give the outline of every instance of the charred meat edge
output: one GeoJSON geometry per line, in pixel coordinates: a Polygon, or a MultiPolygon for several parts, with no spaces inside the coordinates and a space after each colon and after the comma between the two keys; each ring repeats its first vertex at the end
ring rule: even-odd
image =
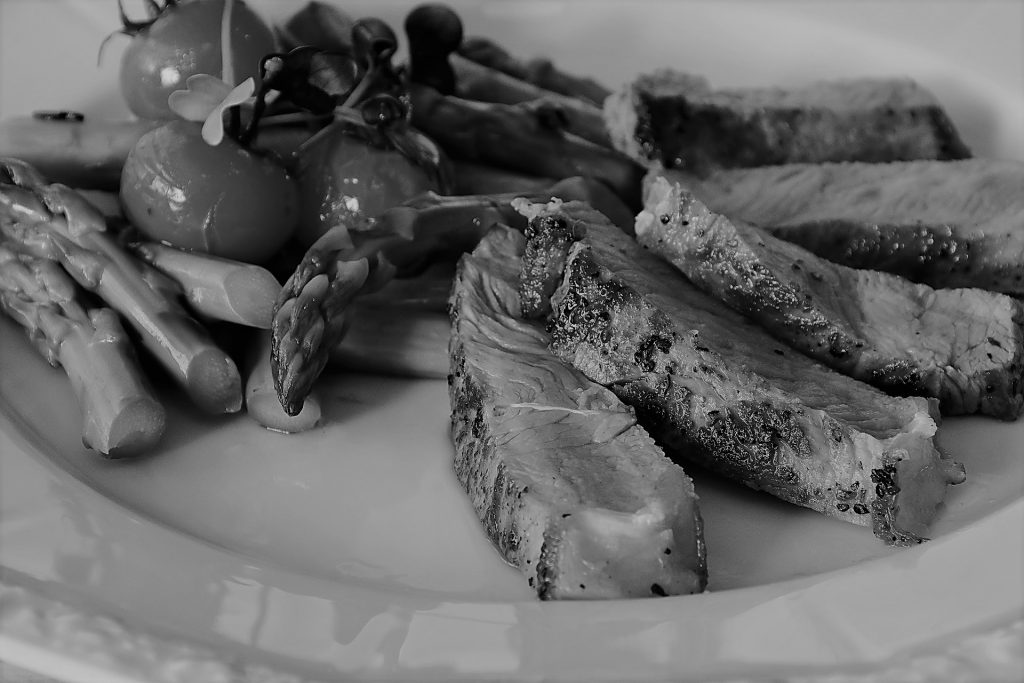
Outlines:
{"type": "Polygon", "coordinates": [[[614,145],[640,162],[657,162],[669,168],[684,168],[699,175],[717,168],[751,167],[802,162],[852,161],[877,162],[919,159],[958,160],[972,156],[949,118],[932,94],[911,80],[870,78],[821,81],[799,88],[737,88],[716,90],[702,77],[665,68],[636,78],[605,101],[605,119],[614,145]]]}
{"type": "Polygon", "coordinates": [[[668,172],[674,178],[679,177],[710,210],[755,224],[775,236],[800,245],[819,256],[847,266],[890,272],[936,288],[973,287],[1024,297],[1024,162],[1005,160],[973,159],[958,161],[918,161],[882,164],[855,163],[799,164],[763,168],[722,170],[705,177],[668,172]]]}
{"type": "Polygon", "coordinates": [[[944,415],[983,413],[1007,420],[1016,419],[1024,408],[1022,373],[1024,366],[1024,308],[1011,297],[978,289],[936,289],[887,273],[849,268],[825,260],[796,245],[778,239],[745,222],[710,211],[680,182],[674,182],[655,172],[646,181],[646,209],[636,217],[637,241],[676,266],[692,283],[756,321],[776,337],[831,368],[894,394],[937,397],[944,415]]]}
{"type": "MultiPolygon", "coordinates": [[[[606,385],[637,410],[639,420],[674,458],[702,466],[786,500],[853,523],[870,526],[888,544],[907,545],[920,542],[945,493],[946,485],[963,481],[963,467],[941,456],[932,441],[936,426],[923,399],[895,399],[794,353],[786,360],[787,370],[802,369],[807,378],[763,377],[750,370],[729,346],[771,356],[779,344],[739,315],[701,293],[665,263],[645,251],[585,206],[557,203],[533,211],[527,257],[552,245],[571,244],[562,280],[552,300],[552,349],[596,381],[606,385]],[[649,280],[649,292],[640,292],[604,262],[618,259],[649,280]],[[697,304],[692,321],[677,318],[692,304],[697,304]],[[835,391],[835,405],[823,406],[835,391]],[[859,419],[858,400],[866,416],[859,419]],[[700,321],[715,318],[707,327],[700,321]]],[[[550,285],[522,281],[521,289],[548,289],[550,285]]],[[[524,281],[534,271],[524,266],[524,281]]]]}

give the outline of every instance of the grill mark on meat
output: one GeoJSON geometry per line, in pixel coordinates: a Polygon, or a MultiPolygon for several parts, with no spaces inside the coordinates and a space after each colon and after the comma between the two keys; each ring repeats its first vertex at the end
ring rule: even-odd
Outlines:
{"type": "Polygon", "coordinates": [[[651,255],[588,208],[572,203],[549,209],[549,214],[586,224],[579,241],[570,247],[563,279],[552,299],[552,351],[635,407],[639,420],[673,457],[702,466],[786,500],[853,523],[868,525],[887,543],[903,545],[921,541],[948,484],[963,481],[962,467],[942,457],[931,442],[936,428],[926,399],[891,397],[796,354],[776,355],[777,342],[749,321],[697,290],[668,264],[651,255]],[[880,499],[871,481],[871,473],[886,466],[894,463],[900,493],[880,499]],[[847,492],[856,489],[865,493],[852,502],[847,492]]]}
{"type": "Polygon", "coordinates": [[[909,79],[854,79],[817,82],[802,88],[741,88],[714,90],[704,78],[664,69],[640,76],[605,102],[605,117],[614,145],[636,159],[702,174],[717,168],[751,167],[802,162],[854,161],[875,162],[920,159],[963,159],[971,156],[944,110],[930,93],[909,79]]]}
{"type": "Polygon", "coordinates": [[[689,174],[676,176],[713,211],[756,225],[776,236],[798,244],[824,258],[847,266],[887,271],[937,288],[976,287],[1021,296],[1024,291],[1024,163],[1004,160],[976,159],[944,162],[800,164],[752,169],[721,170],[702,178],[689,174]]]}
{"type": "Polygon", "coordinates": [[[1024,408],[1019,379],[1024,365],[1024,307],[1009,296],[976,289],[933,289],[884,272],[854,269],[831,263],[798,246],[773,237],[756,227],[709,210],[679,182],[671,182],[661,173],[652,173],[646,187],[646,209],[637,218],[637,241],[675,265],[690,281],[765,327],[769,332],[811,357],[843,373],[895,394],[932,396],[939,399],[943,413],[953,415],[980,412],[1004,419],[1016,419],[1024,408]]]}
{"type": "Polygon", "coordinates": [[[508,228],[492,230],[473,253],[460,261],[450,303],[452,321],[450,392],[455,472],[492,543],[507,561],[521,569],[541,599],[611,598],[657,596],[650,588],[655,583],[667,594],[699,593],[707,583],[702,525],[691,481],[636,423],[634,412],[609,392],[548,352],[549,337],[538,323],[523,320],[516,290],[524,236],[508,228]]]}

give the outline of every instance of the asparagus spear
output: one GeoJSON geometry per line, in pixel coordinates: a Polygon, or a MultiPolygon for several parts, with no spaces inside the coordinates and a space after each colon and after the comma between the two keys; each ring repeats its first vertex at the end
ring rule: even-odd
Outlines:
{"type": "Polygon", "coordinates": [[[309,430],[318,424],[322,415],[321,405],[315,393],[311,393],[305,400],[299,413],[292,415],[285,412],[277,396],[270,362],[272,341],[271,333],[267,331],[256,332],[255,344],[253,344],[245,392],[245,402],[247,414],[263,426],[272,430],[287,433],[294,433],[309,430]]]}
{"type": "Polygon", "coordinates": [[[139,242],[131,245],[133,252],[176,282],[193,310],[209,318],[264,329],[270,329],[274,303],[282,287],[270,272],[259,266],[196,252],[190,252],[152,242],[139,242]]]}
{"type": "Polygon", "coordinates": [[[600,180],[609,186],[630,206],[639,206],[640,190],[644,171],[642,167],[619,152],[596,145],[562,130],[558,110],[547,109],[534,103],[507,105],[475,102],[452,96],[446,96],[431,88],[411,83],[412,124],[438,142],[452,157],[536,175],[555,177],[588,176],[600,180]]]}
{"type": "Polygon", "coordinates": [[[516,104],[532,102],[558,109],[565,118],[564,126],[566,131],[610,150],[613,146],[605,124],[602,110],[591,103],[546,90],[455,54],[450,57],[456,80],[455,94],[465,99],[501,104],[516,104]]]}
{"type": "Polygon", "coordinates": [[[328,351],[343,337],[345,322],[344,311],[356,294],[363,290],[372,290],[389,279],[391,268],[375,247],[354,248],[346,230],[340,226],[327,232],[312,245],[297,268],[284,285],[275,305],[272,326],[272,342],[271,365],[275,387],[282,407],[289,416],[300,414],[304,399],[327,363],[328,351]]]}
{"type": "Polygon", "coordinates": [[[528,82],[462,57],[457,52],[463,41],[463,30],[461,20],[453,10],[441,4],[426,4],[416,8],[407,15],[404,25],[409,43],[411,81],[434,88],[444,95],[455,95],[468,100],[502,104],[518,104],[530,102],[535,107],[557,110],[562,126],[566,131],[603,147],[613,148],[605,125],[602,110],[589,102],[540,88],[528,82]]]}
{"type": "Polygon", "coordinates": [[[234,412],[240,409],[242,398],[240,375],[231,358],[215,345],[196,321],[173,299],[153,286],[145,273],[151,267],[129,256],[105,230],[105,222],[96,209],[71,189],[59,184],[48,184],[33,167],[15,159],[0,159],[0,232],[20,249],[60,263],[82,287],[95,293],[125,318],[138,334],[143,344],[185,389],[199,407],[210,413],[234,412]]]}
{"type": "Polygon", "coordinates": [[[472,61],[499,71],[547,90],[586,101],[600,108],[611,91],[594,80],[569,74],[558,69],[550,60],[538,58],[524,61],[512,55],[496,42],[484,37],[470,37],[463,41],[458,51],[461,56],[472,61]]]}
{"type": "MultiPolygon", "coordinates": [[[[338,226],[324,235],[309,249],[295,272],[284,285],[274,312],[272,366],[279,397],[286,412],[295,414],[301,409],[303,398],[325,366],[330,352],[340,341],[344,333],[345,312],[357,294],[380,287],[392,274],[415,272],[440,253],[470,251],[494,223],[502,223],[524,230],[527,220],[511,207],[517,194],[442,197],[434,193],[426,193],[379,215],[371,231],[349,233],[345,226],[338,226]],[[379,270],[373,268],[374,257],[390,265],[387,269],[379,270]]],[[[586,179],[570,178],[555,184],[546,191],[529,196],[532,201],[543,202],[552,198],[590,200],[620,209],[628,220],[628,230],[632,231],[632,214],[597,183],[586,179]]]]}
{"type": "Polygon", "coordinates": [[[50,364],[64,369],[70,380],[81,410],[83,419],[82,437],[84,445],[110,457],[122,457],[143,452],[154,446],[162,435],[165,423],[165,410],[149,390],[135,361],[131,346],[116,314],[108,308],[86,309],[79,301],[76,285],[59,265],[50,260],[15,252],[0,242],[0,308],[22,326],[50,364]]]}

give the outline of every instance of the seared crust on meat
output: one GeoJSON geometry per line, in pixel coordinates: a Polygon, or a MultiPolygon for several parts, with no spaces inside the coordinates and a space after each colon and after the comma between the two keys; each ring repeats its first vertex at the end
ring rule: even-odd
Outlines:
{"type": "Polygon", "coordinates": [[[690,174],[677,176],[710,210],[757,225],[780,238],[796,243],[826,259],[852,267],[886,271],[935,287],[974,287],[1024,296],[1024,167],[1020,161],[973,159],[942,162],[800,164],[752,169],[721,170],[701,179],[690,174]]]}
{"type": "Polygon", "coordinates": [[[552,349],[595,381],[605,385],[636,409],[639,421],[676,457],[701,465],[780,498],[850,522],[872,526],[877,536],[892,544],[904,545],[920,541],[944,496],[947,485],[963,481],[963,467],[941,456],[932,442],[936,426],[925,398],[894,398],[785,349],[760,328],[691,285],[668,264],[645,251],[594,212],[573,203],[550,207],[533,221],[540,230],[542,218],[580,236],[567,255],[564,277],[552,300],[552,349]]]}
{"type": "Polygon", "coordinates": [[[663,174],[652,173],[646,185],[645,210],[636,218],[637,241],[675,265],[692,283],[754,320],[779,339],[832,368],[894,394],[931,396],[939,399],[942,413],[951,415],[980,412],[1012,421],[1024,410],[1024,313],[1021,303],[1008,296],[979,289],[934,289],[889,273],[854,269],[829,262],[794,244],[777,239],[757,227],[711,211],[679,182],[670,182],[663,174]]]}
{"type": "Polygon", "coordinates": [[[642,162],[657,162],[669,168],[683,168],[699,174],[718,168],[746,167],[805,162],[850,161],[881,162],[918,159],[959,159],[971,156],[947,115],[930,93],[909,79],[854,79],[818,82],[802,88],[739,88],[714,90],[705,79],[673,70],[663,69],[640,76],[605,101],[605,119],[615,146],[642,162]]]}
{"type": "Polygon", "coordinates": [[[450,394],[456,473],[492,542],[508,561],[522,570],[541,599],[625,598],[684,594],[702,591],[706,584],[706,567],[701,519],[691,480],[665,456],[636,421],[634,412],[606,390],[548,352],[549,337],[540,325],[521,319],[516,284],[524,236],[507,228],[495,228],[472,254],[461,259],[450,303],[452,321],[450,394]]]}

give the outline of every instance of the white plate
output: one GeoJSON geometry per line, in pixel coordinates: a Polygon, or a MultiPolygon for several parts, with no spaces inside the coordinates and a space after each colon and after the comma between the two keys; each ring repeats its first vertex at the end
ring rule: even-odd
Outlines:
{"type": "MultiPolygon", "coordinates": [[[[174,403],[168,437],[158,453],[132,462],[107,462],[80,447],[77,411],[63,374],[46,366],[11,323],[1,321],[0,337],[0,658],[71,680],[221,680],[231,675],[259,680],[405,679],[470,680],[688,680],[869,670],[1019,617],[1024,609],[1024,426],[979,419],[948,420],[940,429],[940,444],[967,467],[969,482],[952,490],[929,543],[907,550],[886,549],[867,532],[705,477],[697,477],[705,519],[712,591],[699,596],[604,603],[539,603],[518,573],[504,564],[485,539],[453,476],[445,383],[349,375],[330,378],[325,427],[291,438],[266,432],[243,416],[212,421],[174,403]]],[[[978,155],[1024,158],[1021,3],[943,3],[941,13],[923,3],[731,3],[485,3],[461,8],[469,32],[494,35],[521,54],[551,54],[567,69],[597,75],[613,86],[643,69],[672,64],[706,74],[717,84],[794,84],[818,77],[898,74],[916,77],[939,96],[978,155]]],[[[0,116],[71,106],[107,116],[125,113],[115,93],[116,45],[97,70],[94,48],[117,20],[112,2],[0,2],[0,116]]],[[[409,5],[349,5],[356,15],[374,13],[399,21],[409,5]]],[[[287,10],[269,0],[253,4],[278,17],[287,10]]]]}

